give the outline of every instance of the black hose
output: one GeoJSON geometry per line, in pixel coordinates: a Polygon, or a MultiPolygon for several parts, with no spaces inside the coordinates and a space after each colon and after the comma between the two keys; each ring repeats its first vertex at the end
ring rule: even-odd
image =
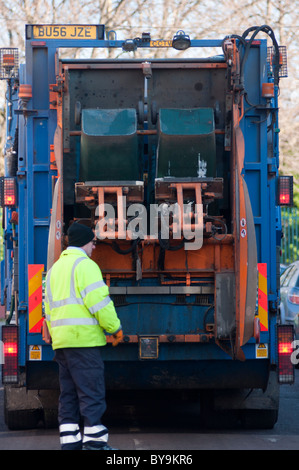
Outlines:
{"type": "Polygon", "coordinates": [[[186,240],[184,239],[182,240],[180,244],[172,246],[171,247],[169,239],[162,239],[161,234],[161,232],[159,232],[158,235],[159,243],[161,247],[165,250],[173,251],[177,251],[183,247],[186,240]]]}
{"type": "Polygon", "coordinates": [[[112,243],[112,248],[119,254],[125,255],[133,252],[138,244],[140,240],[138,237],[137,239],[133,240],[131,245],[128,249],[122,250],[119,246],[114,240],[112,243]]]}
{"type": "Polygon", "coordinates": [[[273,31],[271,27],[267,25],[263,25],[259,27],[255,26],[249,28],[242,34],[242,38],[245,40],[248,34],[252,31],[255,31],[250,38],[246,45],[245,52],[241,64],[241,81],[244,85],[244,69],[245,65],[249,52],[251,46],[253,41],[259,32],[263,32],[267,34],[271,37],[272,42],[275,49],[274,64],[273,63],[274,79],[274,84],[278,86],[279,78],[279,47],[273,31]]]}

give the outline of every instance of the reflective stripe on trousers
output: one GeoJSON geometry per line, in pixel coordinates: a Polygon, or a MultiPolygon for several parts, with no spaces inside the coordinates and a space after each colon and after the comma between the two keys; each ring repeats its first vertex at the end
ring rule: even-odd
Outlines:
{"type": "Polygon", "coordinates": [[[98,446],[105,445],[108,441],[108,431],[106,427],[102,425],[97,425],[95,426],[86,426],[84,427],[84,431],[83,444],[87,443],[92,444],[95,446],[98,445],[98,446]]]}
{"type": "MultiPolygon", "coordinates": [[[[63,424],[59,426],[61,448],[65,450],[81,450],[82,444],[81,432],[77,423],[70,423],[68,424],[63,424]]],[[[108,442],[108,431],[106,427],[102,425],[98,425],[94,426],[85,426],[84,429],[83,444],[91,444],[95,447],[100,447],[104,445],[108,442]]]]}
{"type": "Polygon", "coordinates": [[[66,424],[63,424],[59,426],[61,448],[65,450],[70,450],[81,449],[82,445],[82,440],[80,431],[79,426],[77,423],[70,423],[66,424]]]}

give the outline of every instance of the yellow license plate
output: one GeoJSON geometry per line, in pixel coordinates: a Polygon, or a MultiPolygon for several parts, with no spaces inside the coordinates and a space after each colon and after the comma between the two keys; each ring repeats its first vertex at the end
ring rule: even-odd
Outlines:
{"type": "Polygon", "coordinates": [[[151,40],[150,43],[150,47],[168,47],[172,47],[172,40],[151,40]]]}
{"type": "Polygon", "coordinates": [[[36,39],[81,39],[90,40],[97,39],[97,25],[33,25],[33,38],[36,39]]]}

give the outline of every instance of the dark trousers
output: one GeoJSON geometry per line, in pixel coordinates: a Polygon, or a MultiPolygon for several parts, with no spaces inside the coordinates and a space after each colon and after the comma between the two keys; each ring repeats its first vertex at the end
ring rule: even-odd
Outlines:
{"type": "Polygon", "coordinates": [[[93,347],[91,348],[69,348],[59,349],[55,351],[55,359],[59,366],[60,393],[58,418],[59,424],[61,448],[64,450],[73,450],[82,448],[82,439],[79,427],[80,419],[80,415],[83,419],[84,425],[83,445],[85,443],[100,447],[106,444],[108,440],[108,431],[106,427],[101,424],[102,416],[106,409],[104,371],[104,365],[101,356],[99,347],[93,347]]]}

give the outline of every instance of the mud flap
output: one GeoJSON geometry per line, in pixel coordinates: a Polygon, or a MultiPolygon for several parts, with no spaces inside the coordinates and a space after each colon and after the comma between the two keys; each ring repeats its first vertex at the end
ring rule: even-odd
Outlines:
{"type": "Polygon", "coordinates": [[[49,428],[57,426],[58,405],[59,391],[53,390],[27,390],[26,387],[8,386],[4,386],[4,410],[5,422],[10,430],[33,429],[37,428],[40,422],[44,422],[45,427],[49,428]]]}
{"type": "Polygon", "coordinates": [[[247,185],[242,175],[242,171],[245,151],[244,144],[244,138],[241,130],[238,126],[235,130],[235,151],[236,157],[234,170],[235,194],[234,215],[235,225],[234,229],[235,243],[235,250],[236,316],[236,332],[235,355],[239,360],[244,360],[245,358],[241,348],[253,335],[254,331],[254,319],[256,306],[257,284],[257,252],[255,231],[253,215],[247,185]]]}
{"type": "Polygon", "coordinates": [[[58,178],[55,185],[52,203],[52,211],[50,224],[48,245],[47,264],[47,270],[49,270],[60,255],[62,247],[62,192],[63,188],[62,177],[62,132],[61,128],[57,126],[54,137],[54,151],[58,174],[58,178]]]}
{"type": "Polygon", "coordinates": [[[224,340],[230,338],[234,331],[235,327],[235,277],[234,273],[219,272],[215,274],[216,302],[216,321],[217,328],[216,330],[217,338],[220,342],[223,338],[224,340]]]}
{"type": "Polygon", "coordinates": [[[223,391],[214,394],[214,408],[216,412],[220,412],[226,410],[230,412],[234,411],[238,412],[238,418],[243,428],[272,429],[278,419],[279,401],[279,385],[277,381],[276,371],[271,371],[269,377],[267,386],[265,390],[259,389],[246,389],[223,391]]]}

